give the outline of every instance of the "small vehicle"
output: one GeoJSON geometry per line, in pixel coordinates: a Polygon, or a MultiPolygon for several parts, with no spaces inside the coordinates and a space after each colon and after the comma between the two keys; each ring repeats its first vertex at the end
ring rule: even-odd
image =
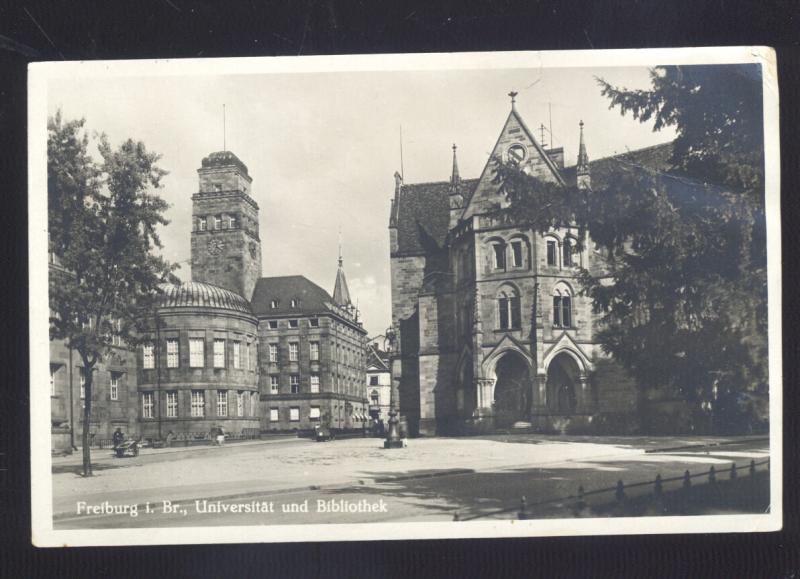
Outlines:
{"type": "Polygon", "coordinates": [[[139,452],[140,440],[133,440],[129,441],[125,441],[121,443],[115,447],[115,456],[118,458],[122,458],[127,456],[134,457],[138,456],[139,452]]]}
{"type": "Polygon", "coordinates": [[[316,442],[321,442],[333,440],[335,436],[331,430],[327,427],[323,426],[316,426],[314,437],[316,442]]]}

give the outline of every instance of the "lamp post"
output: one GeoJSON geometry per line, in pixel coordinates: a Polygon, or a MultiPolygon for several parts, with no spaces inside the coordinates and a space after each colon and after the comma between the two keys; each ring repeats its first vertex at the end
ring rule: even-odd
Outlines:
{"type": "Polygon", "coordinates": [[[399,422],[395,406],[394,367],[394,348],[396,336],[393,326],[390,326],[385,333],[388,344],[388,350],[390,363],[391,377],[390,405],[387,436],[384,442],[384,449],[404,448],[404,443],[399,434],[399,422]]]}

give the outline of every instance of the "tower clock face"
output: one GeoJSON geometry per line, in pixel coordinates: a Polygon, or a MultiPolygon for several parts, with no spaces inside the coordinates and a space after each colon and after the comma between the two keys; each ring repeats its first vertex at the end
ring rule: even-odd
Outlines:
{"type": "Polygon", "coordinates": [[[507,149],[507,158],[509,163],[515,165],[519,165],[525,158],[527,153],[526,149],[523,145],[519,144],[514,144],[507,149]]]}
{"type": "Polygon", "coordinates": [[[211,239],[208,244],[208,250],[210,255],[216,256],[221,254],[224,249],[225,245],[223,241],[219,239],[211,239]]]}

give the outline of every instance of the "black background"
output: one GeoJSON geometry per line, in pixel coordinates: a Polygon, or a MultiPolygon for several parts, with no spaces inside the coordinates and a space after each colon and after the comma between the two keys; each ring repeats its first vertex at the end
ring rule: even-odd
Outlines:
{"type": "Polygon", "coordinates": [[[4,297],[0,346],[1,397],[0,484],[0,572],[3,577],[294,577],[459,577],[463,576],[608,577],[799,577],[797,502],[797,369],[798,345],[795,334],[800,312],[797,305],[798,189],[798,80],[800,70],[800,5],[795,1],[716,0],[564,1],[437,3],[299,1],[293,2],[229,2],[205,0],[74,1],[20,2],[0,4],[0,200],[0,288],[4,297]],[[33,61],[56,60],[258,56],[327,54],[668,47],[717,45],[768,45],[777,48],[781,105],[784,344],[784,530],[776,534],[655,536],[254,545],[37,549],[30,546],[30,506],[27,308],[26,64],[33,61]]]}

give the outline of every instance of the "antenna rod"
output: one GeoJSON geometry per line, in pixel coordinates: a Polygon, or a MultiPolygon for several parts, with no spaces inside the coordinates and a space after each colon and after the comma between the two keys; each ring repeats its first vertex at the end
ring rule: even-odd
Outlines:
{"type": "Polygon", "coordinates": [[[226,106],[223,102],[223,151],[227,151],[226,144],[226,106]]]}
{"type": "Polygon", "coordinates": [[[404,177],[403,156],[403,144],[402,129],[402,125],[400,125],[400,142],[401,172],[400,170],[401,177],[404,182],[404,177]]]}
{"type": "Polygon", "coordinates": [[[551,148],[555,147],[554,146],[554,138],[552,130],[552,107],[550,102],[548,102],[549,112],[549,129],[551,144],[551,148]]]}

